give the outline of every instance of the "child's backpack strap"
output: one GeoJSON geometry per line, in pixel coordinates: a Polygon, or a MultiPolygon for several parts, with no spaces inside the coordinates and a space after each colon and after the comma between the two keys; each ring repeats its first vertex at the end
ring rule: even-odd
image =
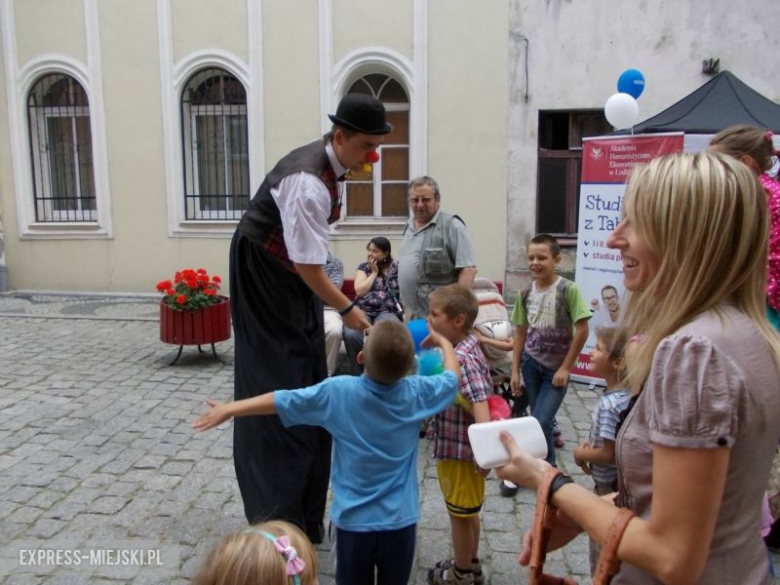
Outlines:
{"type": "Polygon", "coordinates": [[[525,311],[527,316],[528,303],[528,299],[530,295],[532,285],[529,284],[521,291],[520,296],[522,305],[525,311]]]}
{"type": "Polygon", "coordinates": [[[568,292],[571,287],[574,283],[567,279],[561,277],[558,281],[556,293],[556,323],[560,326],[573,327],[573,322],[569,314],[567,298],[568,292]]]}

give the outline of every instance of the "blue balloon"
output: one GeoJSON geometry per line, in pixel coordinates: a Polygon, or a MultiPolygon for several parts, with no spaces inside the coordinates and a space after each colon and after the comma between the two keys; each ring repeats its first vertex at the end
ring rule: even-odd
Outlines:
{"type": "Polygon", "coordinates": [[[444,363],[441,351],[434,349],[426,349],[421,352],[417,360],[418,368],[418,374],[422,376],[428,376],[440,374],[444,371],[444,363]]]}
{"type": "Polygon", "coordinates": [[[419,354],[421,350],[421,343],[428,335],[428,330],[427,321],[424,319],[416,319],[408,322],[407,326],[414,342],[415,349],[415,353],[419,354]]]}
{"type": "Polygon", "coordinates": [[[645,86],[645,80],[643,74],[639,71],[635,69],[628,69],[623,72],[618,79],[617,86],[618,92],[622,93],[626,93],[637,99],[642,93],[645,86]]]}

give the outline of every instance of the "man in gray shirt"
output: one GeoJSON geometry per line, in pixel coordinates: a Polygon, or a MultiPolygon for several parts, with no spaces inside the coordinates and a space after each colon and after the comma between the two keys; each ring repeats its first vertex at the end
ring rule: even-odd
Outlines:
{"type": "Polygon", "coordinates": [[[413,216],[406,225],[399,255],[399,283],[401,299],[408,319],[425,318],[429,314],[428,295],[438,287],[456,282],[471,289],[477,270],[473,244],[464,222],[457,216],[440,210],[440,192],[437,182],[431,177],[423,176],[412,180],[409,186],[409,201],[413,216]]]}

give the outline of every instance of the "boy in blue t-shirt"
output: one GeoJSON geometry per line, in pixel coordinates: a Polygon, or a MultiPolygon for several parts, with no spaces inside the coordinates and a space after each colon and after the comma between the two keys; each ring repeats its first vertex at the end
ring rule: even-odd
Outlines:
{"type": "Polygon", "coordinates": [[[531,415],[539,421],[547,441],[548,452],[546,460],[552,465],[556,464],[553,431],[553,421],[566,393],[571,369],[584,345],[589,333],[588,322],[591,312],[576,284],[557,275],[555,271],[561,260],[559,244],[555,238],[546,234],[540,234],[531,239],[528,248],[528,264],[534,281],[519,293],[510,319],[516,326],[514,344],[511,386],[514,393],[527,392],[531,415]]]}
{"type": "MultiPolygon", "coordinates": [[[[431,327],[425,346],[439,346],[443,350],[445,372],[432,376],[407,376],[414,366],[414,345],[408,329],[401,322],[388,320],[376,324],[368,330],[363,350],[357,359],[366,366],[363,376],[337,376],[305,389],[278,391],[225,404],[207,400],[210,410],[192,424],[198,432],[214,427],[232,417],[277,414],[284,426],[314,425],[326,428],[333,435],[333,456],[331,486],[334,496],[330,512],[331,520],[337,528],[336,583],[374,583],[375,575],[379,583],[408,583],[414,558],[419,507],[417,472],[418,435],[421,422],[446,408],[453,402],[459,387],[460,369],[452,344],[431,327]]],[[[273,481],[274,469],[268,469],[269,481],[273,481]]],[[[296,469],[303,477],[307,469],[296,469]]],[[[296,461],[290,460],[289,465],[295,469],[296,461]]]]}

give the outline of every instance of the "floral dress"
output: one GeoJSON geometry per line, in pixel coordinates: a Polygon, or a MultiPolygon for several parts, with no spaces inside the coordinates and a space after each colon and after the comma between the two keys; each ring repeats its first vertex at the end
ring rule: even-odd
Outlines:
{"type": "MultiPolygon", "coordinates": [[[[371,290],[364,296],[356,299],[356,305],[368,316],[373,318],[382,313],[400,313],[399,296],[398,271],[398,261],[393,260],[387,268],[385,276],[378,275],[374,281],[371,290]]],[[[358,270],[362,271],[367,275],[371,275],[371,268],[368,262],[364,262],[358,266],[358,270]]]]}

